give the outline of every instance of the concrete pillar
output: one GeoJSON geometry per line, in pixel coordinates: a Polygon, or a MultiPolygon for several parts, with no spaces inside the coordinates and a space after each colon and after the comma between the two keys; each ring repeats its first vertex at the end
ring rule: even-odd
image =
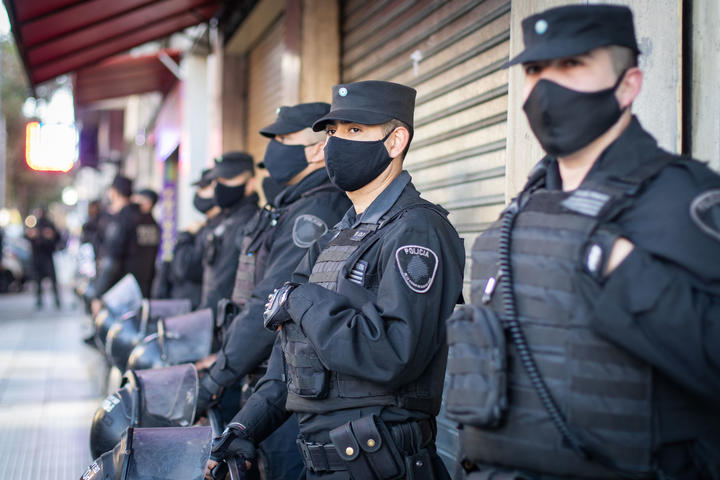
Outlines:
{"type": "Polygon", "coordinates": [[[339,82],[340,64],[340,40],[339,9],[338,0],[304,0],[302,6],[302,26],[300,102],[331,101],[331,87],[339,82]]]}
{"type": "Polygon", "coordinates": [[[209,102],[207,82],[207,63],[205,57],[196,55],[187,55],[183,60],[181,67],[184,79],[181,92],[181,134],[178,183],[178,225],[181,230],[191,222],[201,218],[200,214],[196,212],[192,205],[194,190],[190,183],[200,176],[201,172],[210,161],[208,149],[208,111],[207,106],[209,102]]]}
{"type": "MultiPolygon", "coordinates": [[[[643,89],[633,106],[633,110],[647,130],[654,135],[662,147],[674,152],[679,151],[681,136],[681,89],[682,19],[681,14],[682,0],[614,0],[610,1],[589,1],[584,3],[618,3],[630,6],[633,10],[637,37],[642,54],[640,58],[640,68],[645,72],[643,89]]],[[[522,108],[524,75],[520,67],[511,67],[509,77],[508,140],[506,171],[506,201],[515,196],[524,184],[529,170],[544,154],[531,132],[522,108]]],[[[526,16],[560,5],[578,3],[577,1],[559,0],[513,0],[511,10],[511,32],[510,57],[514,56],[523,49],[521,22],[526,16]]],[[[710,4],[717,0],[705,0],[710,4]]]]}
{"type": "Polygon", "coordinates": [[[692,32],[693,32],[692,43],[693,48],[692,69],[692,153],[695,158],[705,161],[709,161],[712,168],[720,171],[720,89],[717,82],[720,77],[720,31],[717,27],[720,23],[720,4],[715,0],[694,0],[693,5],[692,32]]]}

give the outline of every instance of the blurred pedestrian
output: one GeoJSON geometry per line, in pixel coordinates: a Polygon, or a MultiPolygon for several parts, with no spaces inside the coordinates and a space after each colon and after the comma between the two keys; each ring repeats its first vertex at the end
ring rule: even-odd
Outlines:
{"type": "Polygon", "coordinates": [[[36,222],[34,226],[26,229],[25,236],[31,245],[33,260],[33,265],[34,279],[36,283],[36,305],[38,309],[42,308],[42,282],[46,277],[50,280],[55,300],[56,307],[60,309],[61,305],[57,284],[56,274],[53,261],[53,254],[58,247],[60,240],[60,235],[54,223],[48,218],[46,208],[44,207],[38,207],[33,213],[36,218],[36,222]]]}

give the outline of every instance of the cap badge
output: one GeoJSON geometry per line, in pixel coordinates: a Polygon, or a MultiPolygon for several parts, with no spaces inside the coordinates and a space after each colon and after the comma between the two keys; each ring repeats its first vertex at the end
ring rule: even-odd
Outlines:
{"type": "Polygon", "coordinates": [[[546,32],[548,28],[548,24],[546,20],[542,19],[540,19],[535,23],[535,27],[534,27],[537,34],[541,35],[545,33],[546,32]]]}
{"type": "Polygon", "coordinates": [[[341,87],[338,91],[338,93],[341,97],[345,97],[348,93],[347,89],[345,87],[341,87]]]}
{"type": "Polygon", "coordinates": [[[277,115],[279,115],[281,111],[281,107],[277,107],[276,112],[277,115]]]}

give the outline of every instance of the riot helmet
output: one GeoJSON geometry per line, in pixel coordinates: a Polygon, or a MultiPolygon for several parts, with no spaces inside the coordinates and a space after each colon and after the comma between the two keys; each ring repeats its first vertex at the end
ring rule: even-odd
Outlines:
{"type": "Polygon", "coordinates": [[[111,449],[117,444],[126,428],[134,426],[147,427],[192,426],[195,415],[198,386],[198,378],[196,369],[191,363],[161,369],[151,370],[127,371],[123,378],[123,383],[120,389],[107,397],[94,416],[91,428],[90,443],[91,453],[96,457],[111,449]]]}
{"type": "Polygon", "coordinates": [[[212,429],[208,427],[196,427],[136,428],[130,427],[124,433],[119,443],[110,451],[97,458],[81,478],[81,480],[203,480],[205,467],[210,455],[212,443],[212,429]]]}
{"type": "Polygon", "coordinates": [[[128,366],[128,359],[134,347],[139,344],[144,337],[155,332],[157,328],[157,321],[162,318],[185,313],[191,311],[191,302],[186,299],[172,299],[170,300],[143,300],[142,312],[139,318],[128,318],[123,321],[117,322],[112,326],[107,336],[105,352],[109,362],[124,372],[128,366]]]}
{"type": "Polygon", "coordinates": [[[203,309],[198,311],[159,320],[157,333],[147,336],[133,351],[128,362],[129,367],[133,369],[141,369],[156,368],[188,362],[195,362],[210,355],[213,339],[214,323],[211,309],[203,309]]]}

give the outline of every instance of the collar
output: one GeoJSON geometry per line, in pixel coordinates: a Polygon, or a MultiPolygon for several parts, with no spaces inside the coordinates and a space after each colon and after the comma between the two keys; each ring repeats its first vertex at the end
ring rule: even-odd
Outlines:
{"type": "Polygon", "coordinates": [[[355,228],[362,224],[377,224],[396,202],[405,188],[411,182],[411,176],[407,171],[403,170],[400,175],[391,182],[386,188],[368,207],[365,212],[358,216],[355,211],[354,207],[350,207],[341,221],[336,225],[341,229],[355,228]]]}
{"type": "Polygon", "coordinates": [[[330,182],[326,168],[322,168],[312,172],[303,178],[301,181],[294,185],[288,186],[281,191],[274,199],[274,204],[279,207],[283,207],[296,201],[305,193],[326,183],[330,182]]]}
{"type": "Polygon", "coordinates": [[[233,213],[249,204],[257,205],[259,198],[257,193],[253,193],[244,197],[239,201],[235,204],[222,210],[222,213],[227,213],[228,215],[233,213]]]}
{"type": "MultiPolygon", "coordinates": [[[[616,177],[621,178],[628,173],[636,169],[638,165],[654,158],[657,154],[658,147],[657,142],[653,136],[644,130],[637,117],[633,116],[627,128],[622,132],[620,136],[603,151],[595,162],[582,182],[580,188],[591,180],[595,180],[601,177],[616,177]]],[[[562,184],[557,159],[552,157],[547,157],[546,165],[545,186],[548,190],[561,190],[562,184]]]]}

